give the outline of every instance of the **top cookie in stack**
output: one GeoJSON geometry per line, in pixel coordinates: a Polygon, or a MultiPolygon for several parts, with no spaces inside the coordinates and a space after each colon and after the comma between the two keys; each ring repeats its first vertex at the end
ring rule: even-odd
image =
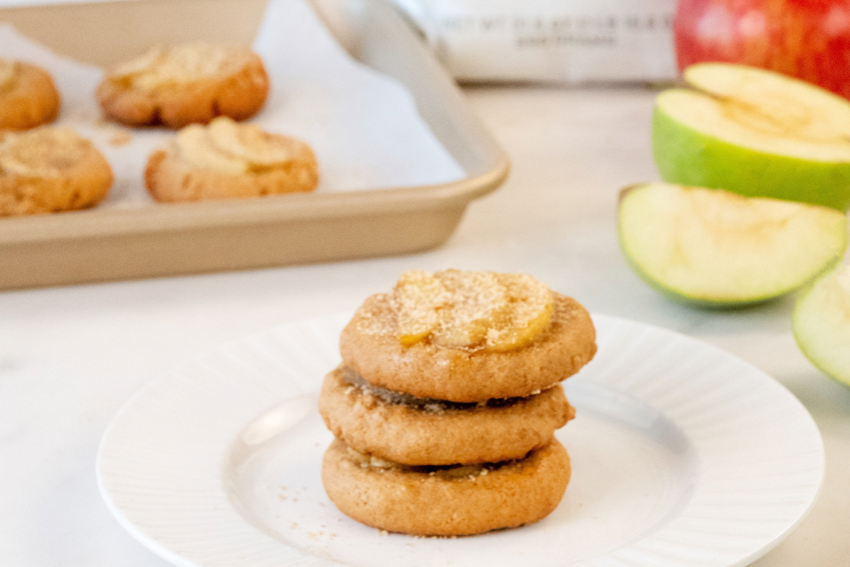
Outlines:
{"type": "Polygon", "coordinates": [[[569,481],[571,462],[553,433],[575,415],[558,382],[576,373],[596,353],[595,331],[587,311],[574,300],[555,293],[530,276],[449,270],[435,273],[406,272],[391,292],[370,296],[341,333],[342,365],[326,377],[319,400],[320,412],[337,439],[325,455],[322,478],[330,499],[346,514],[366,524],[391,531],[425,535],[464,535],[535,522],[555,509],[569,481]]]}
{"type": "Polygon", "coordinates": [[[575,300],[556,293],[529,275],[448,270],[432,274],[409,271],[402,276],[393,292],[370,296],[341,333],[340,351],[344,365],[358,374],[370,384],[420,397],[460,402],[476,402],[496,398],[523,397],[551,387],[580,370],[596,354],[595,331],[587,311],[575,300]]]}

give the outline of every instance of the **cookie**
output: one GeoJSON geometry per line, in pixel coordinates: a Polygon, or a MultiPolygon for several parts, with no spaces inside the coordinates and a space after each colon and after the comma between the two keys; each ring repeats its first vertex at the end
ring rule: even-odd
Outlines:
{"type": "Polygon", "coordinates": [[[59,94],[49,73],[40,67],[25,62],[0,59],[0,130],[25,130],[52,122],[58,115],[60,108],[60,99],[59,94]]]}
{"type": "Polygon", "coordinates": [[[73,129],[44,126],[24,132],[10,132],[0,135],[0,216],[10,216],[63,211],[87,208],[99,202],[109,193],[113,180],[113,173],[105,157],[87,140],[81,137],[73,129]]]}
{"type": "Polygon", "coordinates": [[[418,398],[370,386],[347,369],[338,368],[325,377],[319,400],[319,411],[333,435],[361,453],[408,465],[434,465],[471,464],[518,459],[549,443],[555,431],[574,417],[574,411],[567,401],[560,384],[533,396],[466,404],[418,398]]]}
{"type": "Polygon", "coordinates": [[[548,296],[540,290],[540,283],[521,275],[447,270],[436,274],[413,273],[405,274],[392,292],[373,295],[366,300],[343,330],[340,337],[340,352],[344,365],[351,368],[372,385],[422,398],[432,398],[456,402],[476,402],[496,398],[523,397],[548,388],[577,373],[596,353],[595,330],[588,312],[574,299],[544,289],[548,296]]]}
{"type": "Polygon", "coordinates": [[[192,123],[207,123],[217,116],[226,116],[241,121],[253,115],[263,106],[269,92],[269,79],[260,57],[249,48],[198,43],[189,43],[168,48],[154,48],[143,55],[120,66],[106,76],[95,91],[102,110],[107,117],[126,125],[135,126],[162,125],[171,128],[179,128],[192,123]]]}
{"type": "Polygon", "coordinates": [[[181,129],[165,148],[154,152],[149,158],[145,172],[145,186],[156,200],[166,202],[191,201],[255,197],[269,195],[311,191],[316,188],[319,178],[318,163],[309,145],[295,138],[266,132],[254,125],[237,123],[227,117],[218,117],[205,126],[194,124],[181,129]]]}
{"type": "Polygon", "coordinates": [[[343,513],[364,524],[388,531],[427,536],[471,535],[536,522],[549,514],[557,507],[567,487],[571,475],[570,461],[566,451],[557,439],[523,459],[479,465],[464,465],[452,467],[407,467],[364,457],[336,439],[325,453],[322,468],[322,479],[329,498],[343,513]]]}

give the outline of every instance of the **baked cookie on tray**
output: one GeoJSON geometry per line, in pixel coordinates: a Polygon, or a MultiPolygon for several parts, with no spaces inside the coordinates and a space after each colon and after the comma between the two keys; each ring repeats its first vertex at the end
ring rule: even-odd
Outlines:
{"type": "Polygon", "coordinates": [[[553,511],[566,490],[571,472],[569,455],[553,434],[575,416],[559,382],[579,371],[596,353],[595,332],[589,313],[576,301],[558,294],[528,275],[447,270],[435,273],[405,272],[391,292],[369,296],[340,335],[341,366],[326,376],[319,398],[319,411],[335,439],[323,461],[322,478],[327,494],[342,512],[363,523],[381,529],[419,535],[469,535],[538,521],[553,511]]]}
{"type": "Polygon", "coordinates": [[[155,151],[149,158],[145,172],[145,186],[156,200],[164,202],[193,201],[254,197],[277,194],[314,191],[319,181],[318,163],[310,146],[301,140],[287,136],[269,133],[255,125],[238,123],[226,117],[218,117],[205,126],[194,124],[182,128],[165,148],[155,151]]]}
{"type": "Polygon", "coordinates": [[[101,201],[108,194],[114,179],[112,170],[106,159],[92,143],[78,135],[74,130],[62,127],[43,126],[28,131],[0,133],[0,216],[11,216],[64,211],[87,208],[101,201]]]}
{"type": "Polygon", "coordinates": [[[165,48],[156,47],[139,57],[125,63],[108,73],[95,91],[102,110],[107,117],[126,125],[135,126],[163,125],[170,128],[179,128],[192,123],[207,123],[217,116],[226,116],[241,121],[253,115],[263,106],[269,92],[269,79],[261,58],[249,48],[195,42],[165,48]]]}
{"type": "Polygon", "coordinates": [[[60,108],[60,97],[50,74],[40,67],[26,62],[0,58],[0,130],[25,130],[52,122],[58,115],[60,108]]]}

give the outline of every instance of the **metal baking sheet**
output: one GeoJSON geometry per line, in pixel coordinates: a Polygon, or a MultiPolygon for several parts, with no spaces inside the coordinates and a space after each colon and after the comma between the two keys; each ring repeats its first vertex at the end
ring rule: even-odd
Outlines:
{"type": "MultiPolygon", "coordinates": [[[[508,175],[510,160],[468,108],[461,92],[395,9],[383,0],[313,0],[314,7],[343,46],[359,61],[402,82],[413,95],[423,119],[465,172],[465,178],[450,183],[337,193],[287,195],[250,199],[178,204],[156,204],[132,210],[99,209],[26,217],[0,219],[0,290],[256,268],[410,253],[439,246],[451,235],[471,201],[497,188],[508,175]]],[[[152,40],[143,33],[158,34],[156,41],[170,40],[191,22],[195,38],[207,36],[221,40],[247,42],[256,29],[266,2],[262,0],[149,0],[0,8],[0,21],[10,22],[27,35],[71,57],[107,65],[140,51],[139,46],[152,40]],[[85,31],[95,21],[99,29],[123,30],[132,21],[132,34],[98,36],[85,31]],[[238,12],[239,18],[220,17],[238,12]],[[71,33],[57,33],[58,29],[75,30],[71,33]]]]}

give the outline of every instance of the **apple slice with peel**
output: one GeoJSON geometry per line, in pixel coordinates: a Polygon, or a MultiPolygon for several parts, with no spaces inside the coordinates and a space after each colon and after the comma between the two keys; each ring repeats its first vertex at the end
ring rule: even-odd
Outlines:
{"type": "Polygon", "coordinates": [[[625,188],[620,195],[618,210],[618,229],[621,249],[638,274],[656,288],[678,298],[707,305],[734,306],[764,301],[797,289],[832,267],[840,260],[847,246],[847,220],[844,214],[832,208],[774,199],[744,197],[731,192],[663,183],[648,183],[625,188]]]}
{"type": "Polygon", "coordinates": [[[793,321],[794,336],[801,350],[814,365],[827,375],[845,384],[850,385],[850,266],[845,266],[820,278],[797,300],[793,321]]]}
{"type": "Polygon", "coordinates": [[[722,63],[701,63],[685,68],[684,79],[691,88],[675,88],[662,91],[657,98],[653,116],[652,135],[653,154],[662,178],[669,183],[724,189],[748,196],[761,196],[819,204],[845,211],[850,205],[850,101],[814,85],[774,72],[741,65],[722,63]]]}

